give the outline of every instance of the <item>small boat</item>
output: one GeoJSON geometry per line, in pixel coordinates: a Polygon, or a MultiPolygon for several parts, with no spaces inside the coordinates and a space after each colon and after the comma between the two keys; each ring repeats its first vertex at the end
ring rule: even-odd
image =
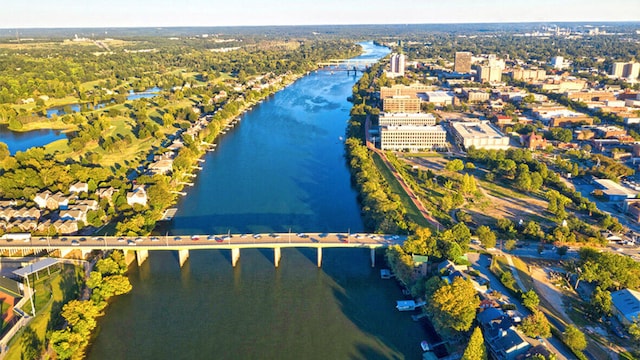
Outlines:
{"type": "Polygon", "coordinates": [[[428,342],[426,340],[422,340],[424,341],[421,341],[420,345],[422,350],[425,351],[430,351],[430,347],[428,342]]]}

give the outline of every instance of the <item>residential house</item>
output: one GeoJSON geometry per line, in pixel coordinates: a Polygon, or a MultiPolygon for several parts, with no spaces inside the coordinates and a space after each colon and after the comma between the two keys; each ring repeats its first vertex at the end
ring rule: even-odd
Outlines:
{"type": "Polygon", "coordinates": [[[47,200],[52,194],[48,189],[44,191],[36,194],[34,200],[34,201],[38,206],[40,208],[46,208],[47,206],[47,200]]]}
{"type": "Polygon", "coordinates": [[[76,183],[71,185],[69,189],[69,192],[74,193],[88,193],[89,189],[88,188],[88,183],[78,182],[76,183]]]}
{"type": "Polygon", "coordinates": [[[107,187],[109,188],[97,188],[96,193],[100,199],[105,198],[111,203],[113,196],[113,194],[117,192],[116,188],[111,187],[107,187]]]}
{"type": "Polygon", "coordinates": [[[138,185],[134,186],[133,190],[127,193],[126,198],[127,196],[127,202],[131,207],[135,204],[139,204],[146,207],[148,199],[147,196],[145,189],[143,185],[138,185]]]}
{"type": "Polygon", "coordinates": [[[54,228],[55,228],[57,233],[62,234],[73,234],[77,232],[78,230],[78,225],[77,221],[71,220],[58,220],[53,223],[54,228]]]}

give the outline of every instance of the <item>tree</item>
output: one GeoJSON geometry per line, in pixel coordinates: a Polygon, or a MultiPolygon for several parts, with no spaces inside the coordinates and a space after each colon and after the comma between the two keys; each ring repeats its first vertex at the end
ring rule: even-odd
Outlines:
{"type": "Polygon", "coordinates": [[[522,294],[522,304],[529,309],[533,311],[536,309],[539,303],[539,298],[536,292],[532,289],[530,289],[530,290],[522,294]]]}
{"type": "Polygon", "coordinates": [[[516,247],[516,240],[511,239],[506,241],[504,246],[505,250],[510,251],[514,250],[516,247]]]}
{"type": "Polygon", "coordinates": [[[587,346],[587,342],[585,336],[579,329],[572,325],[568,325],[565,329],[563,336],[564,341],[572,350],[580,351],[584,350],[587,346]]]}
{"type": "Polygon", "coordinates": [[[479,327],[476,327],[473,332],[466,348],[462,357],[462,360],[487,360],[487,353],[482,333],[479,327]]]}
{"type": "Polygon", "coordinates": [[[467,331],[471,326],[475,317],[477,308],[480,302],[476,292],[471,282],[460,277],[456,277],[452,284],[446,284],[440,287],[431,297],[428,302],[429,309],[433,317],[434,327],[448,331],[467,331]]]}
{"type": "Polygon", "coordinates": [[[465,166],[462,160],[458,159],[455,159],[451,161],[447,163],[447,164],[445,167],[446,170],[453,171],[457,172],[462,170],[466,167],[465,166]]]}
{"type": "Polygon", "coordinates": [[[544,338],[551,336],[551,332],[549,323],[545,315],[540,311],[534,310],[531,315],[523,319],[520,326],[520,330],[526,335],[530,337],[535,337],[539,336],[544,338]]]}
{"type": "Polygon", "coordinates": [[[556,251],[559,256],[562,257],[567,254],[569,247],[565,245],[566,246],[561,246],[557,247],[556,251]]]}
{"type": "Polygon", "coordinates": [[[481,226],[476,229],[476,235],[481,243],[485,248],[494,248],[496,244],[496,235],[488,226],[484,225],[481,226]]]}
{"type": "Polygon", "coordinates": [[[589,312],[591,317],[595,319],[599,319],[603,316],[609,316],[611,312],[612,301],[611,294],[608,290],[604,289],[604,291],[600,286],[596,286],[596,287],[592,293],[589,303],[589,312]]]}

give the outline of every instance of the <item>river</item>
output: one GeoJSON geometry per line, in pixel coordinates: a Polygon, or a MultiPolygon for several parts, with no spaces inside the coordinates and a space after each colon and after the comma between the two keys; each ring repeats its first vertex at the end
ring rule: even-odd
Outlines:
{"type": "MultiPolygon", "coordinates": [[[[315,250],[309,249],[283,249],[279,268],[274,267],[272,250],[260,250],[243,250],[237,267],[232,268],[229,251],[192,251],[186,265],[180,270],[176,253],[155,251],[141,267],[133,266],[129,272],[134,291],[115,300],[99,323],[99,333],[89,353],[89,359],[414,359],[420,358],[419,344],[426,332],[408,316],[395,310],[395,301],[403,297],[394,280],[380,280],[379,269],[370,267],[369,251],[357,249],[324,249],[322,269],[317,267],[315,250]]],[[[237,127],[221,138],[216,152],[208,154],[193,187],[187,187],[188,194],[178,204],[179,211],[167,231],[171,234],[207,233],[298,232],[356,232],[364,230],[359,208],[344,157],[344,134],[351,104],[346,101],[357,78],[341,72],[318,71],[302,78],[245,114],[237,127]]],[[[388,49],[364,42],[365,58],[377,59],[387,54],[388,49]]],[[[382,264],[382,253],[376,263],[382,264]]]]}

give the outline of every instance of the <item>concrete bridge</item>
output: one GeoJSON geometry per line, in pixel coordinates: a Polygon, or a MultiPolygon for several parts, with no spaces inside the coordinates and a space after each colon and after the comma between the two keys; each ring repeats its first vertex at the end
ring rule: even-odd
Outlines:
{"type": "Polygon", "coordinates": [[[11,255],[28,250],[30,252],[50,252],[58,249],[63,257],[77,249],[82,251],[83,257],[94,250],[103,250],[120,249],[134,256],[139,266],[148,258],[149,251],[163,250],[177,251],[180,267],[188,260],[190,250],[207,249],[222,249],[231,250],[232,265],[235,267],[240,257],[241,249],[272,248],[274,252],[274,263],[277,268],[280,261],[282,248],[315,248],[317,252],[317,266],[322,267],[322,248],[369,248],[371,252],[371,265],[375,267],[375,249],[403,243],[407,237],[403,235],[395,235],[335,233],[273,233],[269,234],[248,234],[190,235],[142,236],[88,236],[22,237],[17,239],[5,238],[0,240],[0,251],[6,251],[11,255]]]}

